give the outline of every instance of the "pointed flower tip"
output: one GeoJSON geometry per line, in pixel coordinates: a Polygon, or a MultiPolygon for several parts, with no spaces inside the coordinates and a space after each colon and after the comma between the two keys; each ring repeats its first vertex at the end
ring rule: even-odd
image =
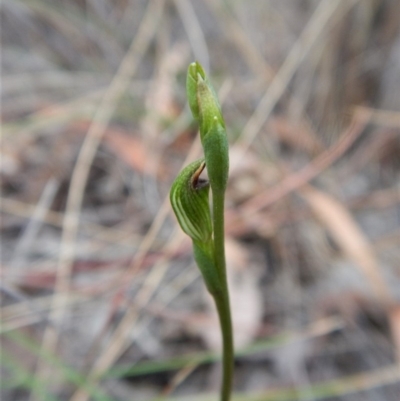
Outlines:
{"type": "Polygon", "coordinates": [[[202,77],[200,73],[197,73],[197,85],[201,84],[199,83],[204,83],[205,81],[203,77],[202,77]]]}
{"type": "Polygon", "coordinates": [[[197,101],[197,83],[200,75],[201,78],[201,71],[199,70],[199,66],[197,62],[194,62],[189,65],[187,74],[186,85],[186,89],[188,101],[192,114],[195,119],[199,119],[199,109],[197,101]]]}
{"type": "Polygon", "coordinates": [[[203,68],[200,63],[196,61],[191,63],[188,68],[187,78],[186,83],[187,96],[190,108],[195,119],[200,119],[199,111],[198,98],[199,85],[204,84],[210,86],[212,85],[209,82],[206,74],[203,68]]]}
{"type": "Polygon", "coordinates": [[[206,79],[206,74],[203,68],[200,63],[196,62],[196,67],[198,75],[203,79],[206,79]]]}
{"type": "Polygon", "coordinates": [[[191,63],[188,68],[188,78],[192,79],[194,82],[198,82],[197,81],[200,76],[203,80],[206,79],[206,74],[201,64],[196,61],[191,63]]]}
{"type": "Polygon", "coordinates": [[[198,61],[194,61],[196,62],[191,63],[189,67],[192,71],[196,73],[196,75],[199,74],[205,80],[206,74],[203,67],[202,66],[198,61]]]}

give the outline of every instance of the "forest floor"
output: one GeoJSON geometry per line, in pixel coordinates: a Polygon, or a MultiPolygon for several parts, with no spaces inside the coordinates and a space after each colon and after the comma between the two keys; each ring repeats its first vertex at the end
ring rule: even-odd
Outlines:
{"type": "Polygon", "coordinates": [[[216,400],[221,376],[219,330],[214,309],[192,257],[190,240],[180,231],[169,204],[169,187],[182,167],[202,155],[198,135],[186,101],[185,84],[187,65],[197,59],[204,65],[221,100],[230,144],[230,173],[226,204],[227,259],[236,344],[234,401],[288,400],[398,401],[400,392],[400,6],[399,0],[306,0],[302,1],[124,0],[3,0],[1,11],[2,56],[1,245],[1,399],[5,401],[69,400],[73,401],[216,400]]]}

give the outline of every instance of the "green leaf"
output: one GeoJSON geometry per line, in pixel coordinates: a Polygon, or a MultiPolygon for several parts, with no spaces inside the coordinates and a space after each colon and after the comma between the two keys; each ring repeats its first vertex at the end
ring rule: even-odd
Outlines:
{"type": "Polygon", "coordinates": [[[206,164],[203,158],[192,163],[183,169],[172,185],[170,193],[170,201],[178,221],[183,231],[194,241],[205,243],[209,242],[212,236],[212,226],[209,202],[209,185],[208,181],[203,180],[199,177],[206,164]]]}

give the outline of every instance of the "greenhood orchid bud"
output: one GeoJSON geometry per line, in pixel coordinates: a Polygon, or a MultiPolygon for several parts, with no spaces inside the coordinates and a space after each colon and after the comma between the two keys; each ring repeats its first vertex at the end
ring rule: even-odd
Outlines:
{"type": "Polygon", "coordinates": [[[203,69],[199,63],[191,63],[188,69],[187,82],[187,94],[191,110],[194,117],[199,120],[201,142],[203,146],[206,164],[211,187],[213,191],[224,192],[226,188],[228,176],[229,164],[228,144],[225,127],[225,123],[222,114],[220,105],[216,94],[203,69]]]}
{"type": "Polygon", "coordinates": [[[206,135],[209,130],[211,124],[214,117],[218,118],[220,124],[225,127],[225,125],[217,95],[204,70],[198,62],[194,62],[189,65],[186,84],[188,101],[194,118],[199,120],[200,126],[201,140],[205,134],[206,135]]]}
{"type": "Polygon", "coordinates": [[[203,158],[192,163],[183,169],[172,185],[170,193],[170,201],[178,221],[183,231],[194,241],[202,243],[209,242],[212,236],[212,227],[209,202],[209,185],[208,181],[202,180],[199,176],[204,169],[205,163],[203,158]]]}

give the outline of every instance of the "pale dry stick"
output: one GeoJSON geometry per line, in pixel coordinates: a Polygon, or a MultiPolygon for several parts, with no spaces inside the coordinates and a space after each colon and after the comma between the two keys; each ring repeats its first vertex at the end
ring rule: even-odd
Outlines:
{"type": "Polygon", "coordinates": [[[195,58],[201,62],[206,70],[210,69],[209,68],[209,54],[207,44],[202,29],[195,12],[190,1],[188,0],[174,0],[175,5],[181,18],[183,24],[188,36],[195,58]]]}
{"type": "Polygon", "coordinates": [[[379,263],[370,243],[346,207],[341,203],[329,195],[306,184],[299,193],[312,209],[314,213],[330,232],[332,236],[343,252],[355,262],[361,272],[369,282],[370,286],[381,306],[385,308],[395,304],[395,300],[388,285],[381,274],[379,263]]]}
{"type": "MultiPolygon", "coordinates": [[[[7,213],[13,215],[29,219],[31,217],[35,210],[36,205],[31,204],[19,201],[14,199],[2,197],[0,195],[0,209],[3,213],[7,213]]],[[[63,214],[49,210],[46,211],[48,212],[41,217],[43,222],[57,227],[62,226],[63,214]]]]}
{"type": "Polygon", "coordinates": [[[400,379],[400,364],[394,364],[392,365],[364,373],[354,375],[333,381],[330,387],[338,389],[331,395],[339,395],[337,396],[359,392],[391,384],[399,383],[400,379]]]}
{"type": "MultiPolygon", "coordinates": [[[[58,126],[64,123],[81,118],[86,119],[90,119],[96,110],[103,94],[108,91],[108,87],[97,89],[66,102],[46,107],[30,114],[19,123],[12,122],[3,125],[0,135],[5,138],[10,139],[25,137],[31,138],[34,135],[53,135],[51,128],[58,126]]],[[[130,84],[127,90],[132,91],[133,88],[137,90],[139,86],[145,88],[149,85],[146,81],[135,81],[130,84]]]]}
{"type": "MultiPolygon", "coordinates": [[[[390,128],[377,128],[374,131],[373,135],[365,140],[358,148],[356,152],[350,156],[343,168],[339,170],[335,177],[336,181],[342,183],[351,177],[353,177],[364,168],[372,162],[377,162],[384,154],[384,150],[396,143],[397,138],[400,133],[399,129],[396,133],[396,129],[390,128]]],[[[374,124],[371,116],[369,126],[372,128],[374,124]]]]}
{"type": "Polygon", "coordinates": [[[346,326],[346,322],[341,318],[337,316],[330,316],[332,317],[327,317],[316,321],[311,324],[304,330],[299,332],[293,337],[293,341],[297,340],[300,341],[307,340],[311,338],[316,338],[324,336],[329,334],[335,331],[344,329],[346,326]]]}
{"type": "Polygon", "coordinates": [[[59,186],[59,182],[54,178],[50,178],[47,182],[40,198],[32,214],[28,223],[15,248],[11,262],[11,266],[17,268],[21,266],[25,260],[27,252],[28,252],[40,229],[42,224],[43,218],[46,214],[52,203],[59,186]]]}
{"type": "MultiPolygon", "coordinates": [[[[2,308],[0,313],[3,317],[0,333],[11,331],[45,321],[51,323],[46,313],[50,311],[51,304],[54,300],[52,296],[47,296],[46,299],[40,299],[41,303],[37,304],[36,300],[29,300],[29,305],[25,306],[20,304],[2,308]],[[8,309],[14,306],[16,310],[10,310],[8,309]],[[18,310],[16,306],[22,306],[18,310]]],[[[76,299],[67,299],[70,306],[81,304],[87,300],[81,297],[77,297],[76,299]]]]}
{"type": "Polygon", "coordinates": [[[370,108],[362,106],[357,106],[354,112],[360,112],[367,113],[371,114],[371,122],[382,126],[391,127],[395,127],[400,128],[400,112],[370,108]]]}
{"type": "Polygon", "coordinates": [[[26,88],[33,86],[39,90],[43,88],[48,89],[53,89],[74,88],[76,87],[81,89],[83,85],[94,84],[103,84],[109,80],[110,76],[107,74],[95,74],[87,72],[82,72],[74,71],[68,72],[64,70],[47,70],[33,72],[9,73],[4,75],[2,88],[4,95],[12,96],[21,93],[21,95],[26,94],[26,88]]]}
{"type": "Polygon", "coordinates": [[[103,94],[105,89],[97,89],[87,94],[75,98],[72,100],[56,106],[53,105],[51,108],[45,108],[31,114],[21,123],[13,123],[5,124],[2,131],[1,136],[11,140],[15,138],[27,137],[31,138],[33,134],[40,132],[40,135],[44,135],[43,130],[49,130],[46,132],[50,133],[50,128],[69,121],[74,118],[90,118],[96,110],[97,105],[91,102],[98,101],[103,94]]]}
{"type": "MultiPolygon", "coordinates": [[[[139,235],[133,234],[131,230],[119,228],[119,226],[115,227],[106,227],[93,223],[87,222],[85,225],[85,229],[94,237],[99,240],[108,242],[112,244],[119,243],[123,240],[127,242],[135,242],[139,239],[139,235]]],[[[35,210],[35,205],[8,198],[0,197],[0,210],[6,213],[30,219],[35,210]]],[[[62,227],[63,221],[63,214],[51,210],[47,210],[46,213],[40,216],[40,221],[47,224],[57,227],[62,227]]],[[[125,222],[122,226],[126,224],[125,222]]]]}
{"type": "MultiPolygon", "coordinates": [[[[174,392],[176,388],[184,382],[198,366],[197,362],[192,364],[188,365],[178,371],[169,382],[168,386],[163,390],[161,398],[162,397],[164,397],[168,396],[174,392]]],[[[161,401],[162,399],[163,398],[159,399],[161,401]]]]}
{"type": "MultiPolygon", "coordinates": [[[[75,244],[79,223],[79,218],[83,195],[90,168],[103,135],[121,96],[124,92],[144,53],[147,49],[155,32],[165,1],[155,0],[150,2],[140,25],[139,30],[132,43],[117,72],[103,98],[96,112],[81,149],[71,178],[70,189],[68,196],[64,221],[60,255],[55,291],[58,295],[55,301],[53,317],[56,322],[60,322],[64,314],[64,307],[68,294],[71,272],[75,249],[75,244]]],[[[53,353],[57,344],[58,334],[53,328],[47,326],[43,339],[42,347],[48,352],[53,353]]],[[[38,366],[38,375],[42,371],[38,366]]]]}
{"type": "Polygon", "coordinates": [[[243,204],[242,207],[243,212],[242,217],[248,217],[256,213],[262,209],[272,204],[305,184],[315,177],[344,154],[361,134],[368,122],[369,116],[365,115],[356,114],[353,119],[350,125],[341,136],[341,138],[334,147],[325,151],[318,156],[311,162],[299,171],[290,175],[274,187],[266,189],[243,204]]]}
{"type": "Polygon", "coordinates": [[[393,305],[393,306],[389,312],[388,316],[389,318],[389,323],[392,335],[395,351],[396,358],[398,363],[400,364],[400,305],[396,304],[398,305],[393,305]]]}
{"type": "Polygon", "coordinates": [[[268,65],[253,42],[246,34],[241,26],[235,18],[230,18],[228,13],[222,9],[219,1],[211,0],[207,0],[208,6],[213,10],[216,15],[217,20],[221,23],[223,32],[229,40],[232,40],[236,45],[243,56],[243,60],[248,64],[255,74],[261,76],[265,80],[270,81],[275,74],[271,66],[268,65]]]}
{"type": "Polygon", "coordinates": [[[299,38],[292,47],[282,66],[274,77],[265,94],[259,103],[255,111],[248,121],[243,130],[235,145],[238,149],[239,154],[245,154],[252,143],[269,117],[275,106],[285,91],[289,83],[293,77],[299,66],[311,49],[323,36],[322,34],[331,18],[340,6],[349,7],[355,4],[359,0],[353,0],[346,2],[339,0],[325,0],[320,2],[299,38]]]}
{"type": "Polygon", "coordinates": [[[77,73],[76,80],[74,74],[60,74],[57,79],[56,72],[46,71],[42,74],[31,74],[33,73],[5,75],[4,82],[8,84],[8,90],[13,100],[3,104],[3,110],[12,115],[22,113],[27,116],[15,121],[4,124],[4,137],[13,132],[15,136],[13,139],[19,138],[19,135],[30,136],[33,134],[46,135],[54,133],[47,132],[43,133],[43,129],[57,122],[57,118],[62,122],[62,114],[69,113],[73,119],[73,109],[75,104],[75,114],[86,115],[92,116],[96,106],[89,103],[93,100],[99,101],[102,91],[94,88],[104,87],[104,81],[109,82],[105,74],[101,81],[90,79],[89,74],[83,74],[77,73]],[[81,91],[86,88],[88,92],[83,95],[74,93],[75,98],[65,102],[57,103],[53,103],[47,106],[42,106],[43,100],[41,93],[48,89],[60,91],[67,90],[69,94],[71,90],[81,91]],[[31,94],[26,99],[26,91],[28,85],[36,95],[31,94]],[[80,102],[78,107],[75,102],[80,102]]]}

